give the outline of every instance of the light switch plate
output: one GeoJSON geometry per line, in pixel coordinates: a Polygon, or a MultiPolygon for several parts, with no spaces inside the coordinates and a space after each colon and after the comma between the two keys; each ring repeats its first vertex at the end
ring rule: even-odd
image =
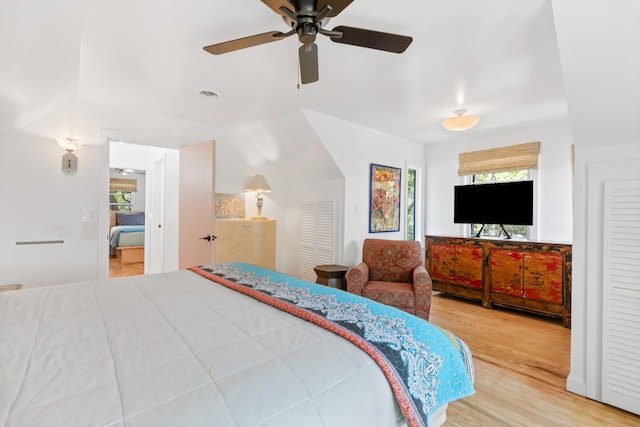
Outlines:
{"type": "Polygon", "coordinates": [[[69,223],[60,223],[58,224],[59,234],[61,236],[66,236],[71,234],[71,224],[69,223]]]}
{"type": "Polygon", "coordinates": [[[93,210],[86,210],[86,209],[82,211],[82,221],[85,222],[96,222],[97,220],[97,211],[93,210]]]}

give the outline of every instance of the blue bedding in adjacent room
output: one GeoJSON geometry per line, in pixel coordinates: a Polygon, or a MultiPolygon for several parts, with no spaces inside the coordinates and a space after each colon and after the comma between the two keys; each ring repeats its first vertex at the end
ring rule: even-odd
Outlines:
{"type": "Polygon", "coordinates": [[[116,226],[111,229],[109,242],[111,247],[113,248],[133,246],[144,246],[144,237],[145,225],[135,225],[133,226],[116,226]]]}

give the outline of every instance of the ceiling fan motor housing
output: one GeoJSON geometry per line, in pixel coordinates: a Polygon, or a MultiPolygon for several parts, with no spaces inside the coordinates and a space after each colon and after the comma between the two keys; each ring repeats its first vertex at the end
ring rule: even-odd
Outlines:
{"type": "Polygon", "coordinates": [[[314,22],[314,17],[300,17],[296,29],[300,42],[304,44],[309,44],[314,43],[316,38],[317,32],[317,26],[314,22]]]}

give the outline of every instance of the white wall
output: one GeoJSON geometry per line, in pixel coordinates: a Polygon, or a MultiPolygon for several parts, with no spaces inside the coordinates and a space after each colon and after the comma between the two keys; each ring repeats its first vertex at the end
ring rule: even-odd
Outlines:
{"type": "MultiPolygon", "coordinates": [[[[274,191],[265,195],[263,214],[278,221],[277,249],[278,253],[277,268],[284,271],[288,254],[297,250],[286,231],[286,220],[290,190],[306,180],[310,182],[341,176],[340,172],[302,113],[298,111],[285,115],[248,132],[235,132],[172,118],[98,105],[78,100],[43,117],[0,139],[0,154],[8,165],[0,170],[7,203],[13,203],[14,209],[3,209],[1,217],[0,276],[2,283],[13,282],[36,286],[94,279],[106,276],[108,251],[106,232],[109,223],[106,208],[108,192],[109,141],[125,141],[132,144],[172,148],[210,139],[216,140],[217,157],[216,178],[216,192],[243,193],[248,179],[254,174],[263,173],[274,191]],[[85,145],[78,153],[79,173],[69,178],[60,172],[62,151],[55,142],[56,136],[67,136],[81,139],[85,145]],[[15,241],[59,239],[59,223],[70,224],[71,232],[60,249],[49,246],[15,247],[15,241]],[[84,211],[91,213],[91,221],[82,221],[84,211]]],[[[115,152],[113,161],[123,167],[148,169],[134,161],[135,157],[127,155],[128,161],[115,152]]],[[[256,216],[255,197],[247,194],[247,217],[256,216]]],[[[167,193],[177,197],[177,179],[167,179],[167,193]]],[[[166,172],[177,176],[177,170],[166,172]]]]}
{"type": "Polygon", "coordinates": [[[78,160],[78,173],[72,176],[64,175],[61,170],[61,159],[64,151],[55,143],[55,132],[50,138],[24,131],[12,133],[0,139],[0,157],[2,164],[0,168],[1,195],[0,224],[0,283],[20,283],[25,285],[57,283],[82,280],[97,277],[96,253],[97,216],[97,195],[94,187],[87,184],[95,182],[98,159],[96,147],[86,146],[77,152],[78,160]],[[50,241],[63,240],[63,244],[17,246],[15,242],[28,241],[50,241]],[[84,211],[95,216],[89,221],[83,221],[84,211]],[[62,224],[69,227],[68,235],[59,230],[62,224]]]}
{"type": "MultiPolygon", "coordinates": [[[[552,186],[553,192],[541,191],[539,239],[571,241],[571,222],[570,213],[570,167],[569,156],[570,134],[565,124],[546,125],[489,135],[479,135],[456,143],[426,146],[404,140],[312,111],[292,112],[247,133],[233,133],[145,114],[136,119],[128,112],[78,101],[35,123],[0,140],[3,159],[16,159],[2,169],[3,183],[15,182],[9,189],[9,200],[17,200],[29,193],[24,209],[17,203],[15,209],[2,210],[3,237],[1,273],[7,280],[31,284],[46,284],[98,278],[97,252],[102,244],[98,239],[101,221],[108,225],[107,215],[99,213],[101,197],[106,197],[107,176],[98,171],[109,166],[104,159],[109,139],[176,148],[186,143],[176,136],[190,134],[194,142],[214,138],[217,144],[216,192],[241,194],[250,175],[263,173],[274,191],[265,195],[264,215],[278,220],[278,269],[294,274],[297,244],[287,221],[292,207],[290,198],[306,186],[310,188],[320,182],[344,182],[344,205],[341,213],[344,233],[340,263],[350,265],[360,261],[362,241],[368,237],[403,239],[405,235],[404,212],[399,233],[368,233],[370,163],[376,163],[401,168],[404,183],[407,164],[424,170],[426,202],[419,207],[426,209],[425,231],[432,234],[457,233],[451,226],[452,188],[457,181],[457,153],[461,151],[540,140],[542,149],[539,175],[541,190],[552,186]],[[85,146],[79,153],[79,175],[68,177],[59,172],[61,152],[53,139],[60,134],[85,140],[85,146]],[[66,238],[63,251],[48,247],[15,248],[15,240],[59,239],[58,226],[61,222],[70,222],[72,234],[66,238]],[[47,260],[70,267],[52,272],[28,268],[33,261],[47,265],[47,260]],[[98,221],[82,222],[84,210],[97,215],[98,221]],[[23,183],[17,183],[13,176],[24,176],[23,170],[31,171],[23,183]],[[61,131],[60,123],[72,125],[61,131]],[[7,229],[10,223],[19,225],[7,229]]],[[[256,215],[255,198],[247,194],[247,217],[256,215]]],[[[407,205],[403,193],[402,208],[407,205]]],[[[137,168],[135,164],[120,164],[137,168]]]]}
{"type": "Polygon", "coordinates": [[[602,316],[603,268],[603,236],[604,182],[627,179],[640,179],[640,142],[633,144],[610,145],[598,147],[576,148],[576,160],[574,221],[575,237],[573,256],[572,314],[571,369],[567,382],[567,390],[598,400],[602,398],[601,382],[602,316]]]}
{"type": "MultiPolygon", "coordinates": [[[[249,130],[240,138],[232,143],[222,139],[217,140],[216,193],[244,193],[248,180],[255,174],[263,174],[270,185],[272,192],[264,194],[263,216],[277,220],[276,269],[297,276],[298,246],[296,196],[304,188],[316,188],[319,182],[342,180],[342,175],[306,116],[301,110],[295,110],[249,130]]],[[[250,218],[257,215],[256,199],[253,193],[245,193],[246,217],[250,218]]]]}
{"type": "Polygon", "coordinates": [[[464,183],[464,178],[457,175],[459,153],[539,141],[540,145],[539,168],[535,173],[537,185],[537,209],[535,213],[532,239],[555,242],[572,242],[571,148],[572,138],[567,120],[484,134],[463,134],[454,141],[443,143],[428,145],[426,151],[426,234],[464,236],[467,232],[468,226],[453,223],[453,186],[464,183]]]}
{"type": "MultiPolygon", "coordinates": [[[[217,147],[216,192],[241,194],[250,175],[263,173],[274,191],[265,195],[264,215],[278,220],[277,269],[295,274],[297,242],[288,221],[293,206],[290,198],[306,186],[311,188],[321,182],[344,183],[344,205],[341,213],[344,235],[339,263],[350,265],[360,261],[362,241],[368,237],[403,239],[405,235],[404,212],[399,233],[368,233],[370,163],[376,163],[401,168],[404,183],[407,164],[424,170],[426,177],[426,202],[418,207],[426,209],[426,233],[456,233],[450,228],[451,190],[457,179],[457,151],[540,140],[542,144],[540,183],[545,186],[554,186],[554,192],[541,201],[541,210],[553,203],[552,219],[540,214],[540,238],[554,240],[571,240],[571,215],[557,214],[569,208],[569,132],[564,125],[549,125],[476,137],[463,142],[427,147],[311,111],[295,111],[245,133],[235,133],[150,114],[141,114],[77,101],[0,140],[2,159],[15,159],[2,168],[3,185],[10,183],[7,200],[26,200],[12,209],[2,209],[2,238],[0,270],[4,280],[34,285],[93,279],[99,277],[98,252],[102,246],[100,229],[108,224],[108,218],[99,211],[107,192],[108,174],[99,172],[108,166],[108,141],[117,140],[174,148],[192,142],[215,138],[217,147]],[[54,138],[61,135],[82,138],[86,146],[78,152],[79,174],[68,178],[59,171],[62,152],[55,143],[54,138]],[[58,223],[71,223],[72,234],[65,238],[63,249],[47,247],[15,248],[15,241],[59,239],[58,223]],[[30,268],[34,262],[38,265],[56,264],[69,267],[52,271],[30,268]],[[84,211],[97,215],[97,221],[82,222],[84,211]],[[24,182],[16,181],[15,176],[23,176],[24,182]]],[[[246,195],[247,217],[256,215],[255,197],[246,195]]],[[[407,205],[403,193],[402,208],[407,205]]],[[[137,168],[135,164],[120,164],[137,168]]]]}
{"type": "Polygon", "coordinates": [[[575,171],[572,302],[571,370],[567,383],[568,390],[597,399],[601,396],[601,344],[603,279],[602,274],[603,250],[601,245],[603,232],[602,215],[603,181],[622,176],[631,176],[640,172],[640,105],[637,98],[640,91],[640,2],[633,0],[590,1],[572,0],[552,0],[552,4],[572,131],[575,143],[575,171]]]}
{"type": "Polygon", "coordinates": [[[407,176],[406,165],[424,168],[425,146],[360,126],[319,113],[310,111],[304,111],[310,123],[344,176],[345,188],[344,223],[344,246],[342,264],[353,265],[361,260],[361,250],[364,239],[369,237],[400,240],[405,238],[406,202],[404,192],[401,202],[401,226],[399,232],[369,233],[369,185],[370,167],[372,163],[401,168],[403,186],[407,176]]]}
{"type": "Polygon", "coordinates": [[[106,129],[126,129],[125,134],[138,141],[146,141],[158,146],[176,148],[189,143],[202,141],[218,135],[233,142],[233,134],[213,127],[178,119],[99,105],[77,100],[23,125],[18,129],[0,137],[0,156],[3,166],[0,170],[2,202],[0,213],[0,283],[21,283],[28,287],[96,279],[101,276],[100,260],[107,257],[106,234],[109,212],[101,212],[101,206],[106,205],[108,197],[108,140],[101,137],[106,129]],[[61,171],[62,152],[54,139],[61,136],[79,138],[85,145],[78,152],[78,173],[73,176],[65,176],[61,171]],[[64,244],[16,246],[16,241],[30,241],[64,240],[64,244]],[[69,226],[69,235],[60,235],[60,224],[69,226]]]}

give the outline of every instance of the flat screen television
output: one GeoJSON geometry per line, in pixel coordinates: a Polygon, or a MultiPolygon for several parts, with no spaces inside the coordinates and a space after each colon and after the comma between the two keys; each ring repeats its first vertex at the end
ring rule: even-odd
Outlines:
{"type": "Polygon", "coordinates": [[[494,224],[505,225],[533,225],[533,181],[515,181],[511,182],[454,186],[454,223],[494,224]]]}

